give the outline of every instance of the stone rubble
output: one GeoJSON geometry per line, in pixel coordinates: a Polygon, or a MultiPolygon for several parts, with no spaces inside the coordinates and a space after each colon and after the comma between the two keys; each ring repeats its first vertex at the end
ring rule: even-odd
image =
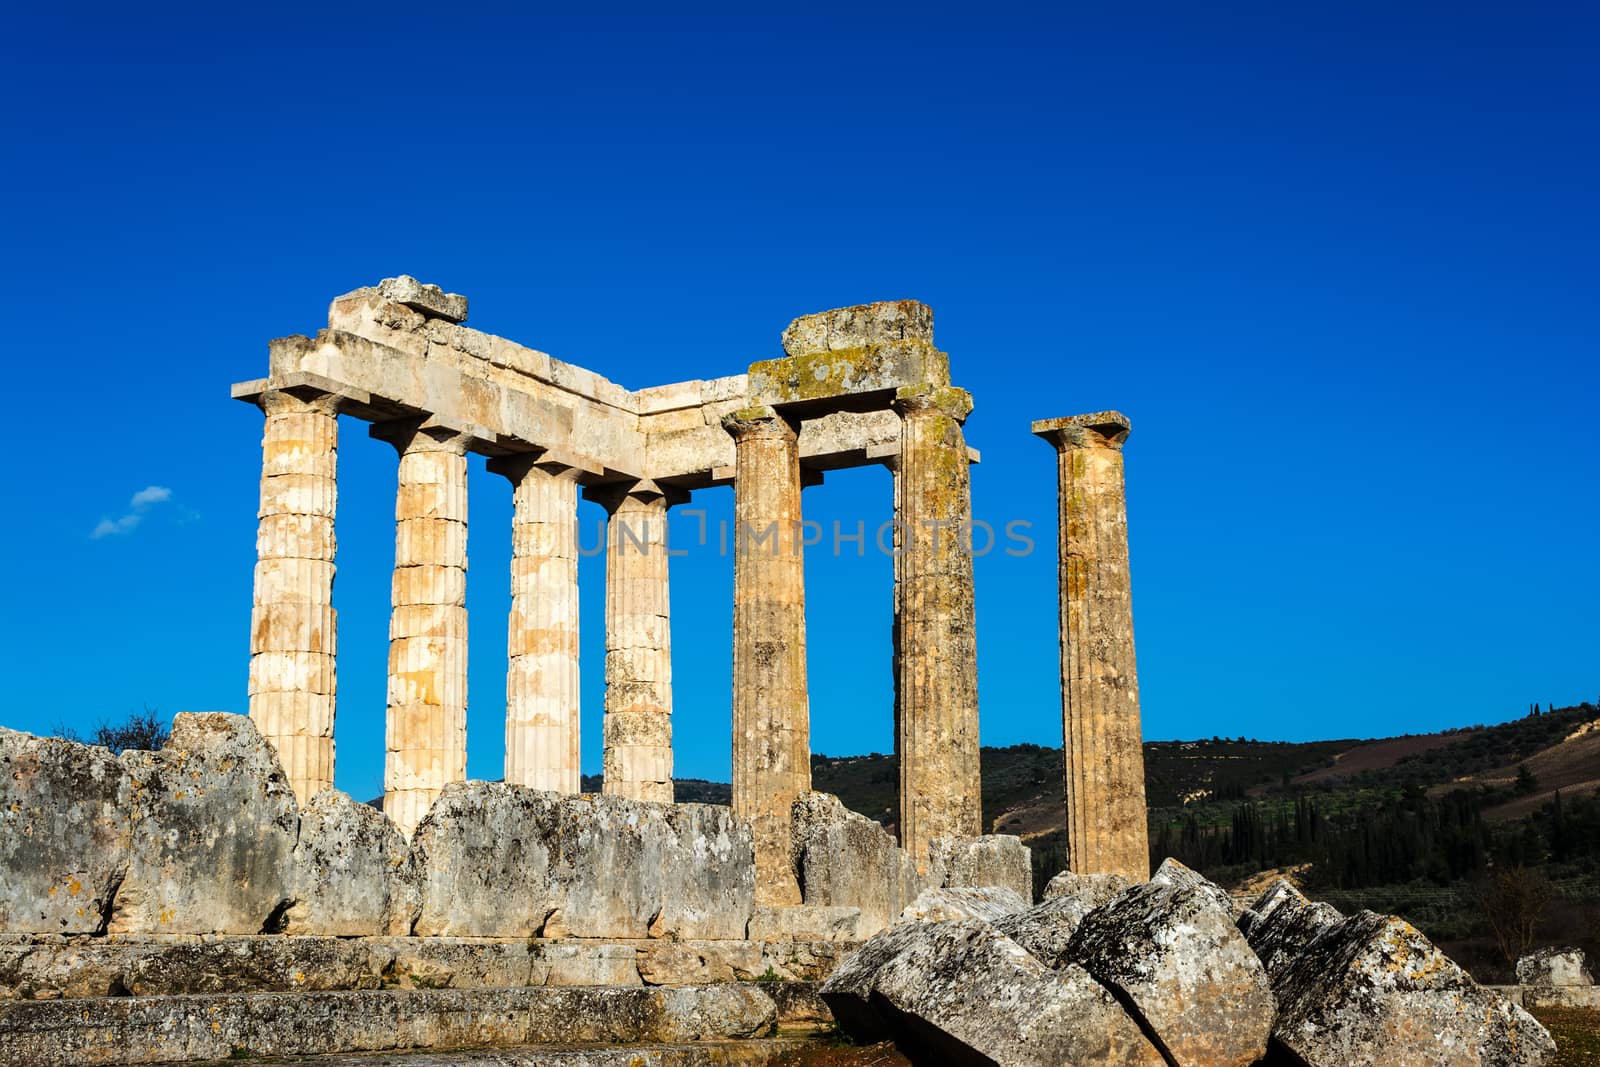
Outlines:
{"type": "Polygon", "coordinates": [[[1172,1067],[1246,1067],[1288,1055],[1300,1067],[1533,1067],[1547,1063],[1555,1047],[1539,1023],[1496,993],[1480,987],[1402,920],[1364,913],[1351,919],[1308,901],[1285,882],[1268,889],[1236,924],[1225,892],[1193,871],[1169,860],[1149,882],[1131,885],[1096,904],[1117,883],[1078,877],[1055,880],[1056,894],[1035,907],[987,920],[970,914],[941,917],[930,908],[874,936],[841,963],[820,991],[843,1029],[859,1042],[888,1039],[934,1062],[1029,1064],[1159,1063],[1172,1067]]]}

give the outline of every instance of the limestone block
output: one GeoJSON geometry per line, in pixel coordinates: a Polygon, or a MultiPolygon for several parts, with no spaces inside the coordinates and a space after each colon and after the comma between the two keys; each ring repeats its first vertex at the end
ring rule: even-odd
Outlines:
{"type": "Polygon", "coordinates": [[[293,902],[285,914],[285,933],[348,937],[409,933],[416,914],[419,896],[407,842],[384,813],[330,788],[317,794],[301,812],[300,831],[294,851],[293,902]]]}
{"type": "Polygon", "coordinates": [[[855,348],[871,344],[885,344],[907,341],[931,342],[933,337],[933,314],[931,308],[919,302],[908,300],[868,304],[815,313],[794,319],[784,331],[782,341],[786,353],[791,356],[855,348]]]}
{"type": "Polygon", "coordinates": [[[949,357],[925,340],[877,340],[858,335],[839,334],[828,337],[826,349],[813,347],[776,359],[752,363],[749,368],[749,396],[753,403],[774,406],[832,401],[855,395],[890,393],[899,388],[924,383],[949,385],[949,357]]]}
{"type": "Polygon", "coordinates": [[[1230,907],[1193,879],[1175,878],[1172,882],[1153,881],[1129,889],[1082,919],[1065,954],[1113,992],[1161,1046],[1174,1067],[1249,1067],[1265,1054],[1274,1016],[1275,1003],[1266,972],[1233,921],[1230,907]]]}
{"type": "Polygon", "coordinates": [[[455,323],[463,322],[467,319],[468,301],[463,295],[444,292],[439,286],[424,284],[406,274],[393,278],[383,279],[377,288],[377,293],[382,299],[407,306],[425,315],[455,323]]]}
{"type": "Polygon", "coordinates": [[[1171,886],[1175,888],[1191,888],[1199,890],[1209,896],[1220,909],[1231,915],[1233,911],[1233,901],[1227,891],[1175,859],[1168,857],[1149,879],[1151,883],[1171,886]]]}
{"type": "Polygon", "coordinates": [[[796,800],[791,811],[792,850],[805,905],[860,908],[860,934],[868,937],[891,924],[924,887],[909,856],[896,846],[893,839],[878,823],[848,810],[833,795],[811,792],[796,800]]]}
{"type": "Polygon", "coordinates": [[[554,805],[558,819],[549,842],[549,870],[558,910],[548,918],[546,937],[609,938],[646,938],[664,894],[663,861],[674,845],[662,808],[616,796],[585,794],[564,797],[554,805]]]}
{"type": "Polygon", "coordinates": [[[1582,949],[1554,947],[1542,949],[1523,956],[1516,962],[1517,981],[1524,985],[1547,987],[1587,987],[1596,984],[1589,968],[1586,954],[1582,949]]]}
{"type": "Polygon", "coordinates": [[[413,930],[418,935],[536,937],[560,902],[553,869],[552,842],[561,823],[561,803],[558,796],[499,783],[472,781],[447,784],[415,832],[410,852],[420,890],[420,909],[413,930]]]}
{"type": "Polygon", "coordinates": [[[1548,1063],[1556,1048],[1546,1031],[1521,1008],[1480,987],[1414,928],[1399,919],[1362,911],[1318,935],[1272,982],[1280,1010],[1272,1036],[1305,1067],[1520,1067],[1548,1063]]]}
{"type": "Polygon", "coordinates": [[[535,961],[545,969],[545,984],[552,986],[625,986],[641,984],[638,963],[638,952],[633,946],[573,941],[542,941],[535,948],[535,961]]]}
{"type": "Polygon", "coordinates": [[[942,874],[942,886],[952,888],[1001,886],[1011,889],[1026,902],[1032,902],[1032,882],[1031,851],[1018,837],[1010,835],[983,835],[975,837],[941,837],[930,841],[930,870],[942,874]]]}
{"type": "Polygon", "coordinates": [[[131,958],[161,950],[163,945],[127,945],[96,938],[63,937],[19,942],[0,945],[0,999],[42,1000],[113,996],[125,990],[123,979],[131,958]]]}
{"type": "Polygon", "coordinates": [[[1068,947],[1083,919],[1101,903],[1085,895],[1066,894],[1047,899],[1034,907],[994,920],[993,925],[1041,961],[1053,966],[1060,961],[1069,961],[1068,947]]]}
{"type": "Polygon", "coordinates": [[[389,956],[361,941],[328,937],[261,937],[163,945],[160,951],[148,951],[131,956],[120,976],[123,989],[135,996],[183,995],[267,991],[280,992],[375,989],[382,985],[382,972],[389,956]]]}
{"type": "Polygon", "coordinates": [[[842,1029],[861,1044],[891,1038],[917,1062],[942,1063],[996,1063],[1016,1067],[1059,1067],[1064,1064],[1164,1066],[1165,1060],[1108,992],[1080,968],[1070,965],[1058,971],[1047,967],[982,920],[966,919],[935,923],[903,923],[876,936],[842,964],[819,990],[842,1029]]]}
{"type": "Polygon", "coordinates": [[[754,942],[822,941],[859,941],[860,907],[827,907],[815,905],[783,906],[757,905],[751,916],[748,929],[748,939],[754,942]]]}
{"type": "Polygon", "coordinates": [[[299,822],[294,798],[274,752],[247,717],[221,713],[180,713],[175,717],[170,738],[159,752],[127,751],[121,756],[124,772],[118,803],[131,822],[127,875],[114,899],[108,931],[115,934],[194,933],[255,934],[281,919],[281,910],[292,897],[293,853],[299,822]]]}
{"type": "Polygon", "coordinates": [[[1310,902],[1288,880],[1280,879],[1265,891],[1238,919],[1237,924],[1266,969],[1271,980],[1275,982],[1313,940],[1343,921],[1344,916],[1325,902],[1310,902]]]}
{"type": "Polygon", "coordinates": [[[118,803],[124,777],[122,765],[106,749],[0,729],[0,872],[0,933],[98,933],[104,929],[115,892],[127,868],[130,828],[127,813],[118,803]]]}
{"type": "Polygon", "coordinates": [[[644,983],[650,985],[692,985],[734,981],[735,977],[734,967],[715,950],[707,951],[696,945],[682,942],[660,941],[645,945],[639,951],[637,962],[638,973],[644,983]]]}
{"type": "Polygon", "coordinates": [[[760,963],[747,974],[736,970],[736,975],[742,980],[761,978],[765,980],[774,976],[786,981],[821,982],[836,970],[841,963],[860,947],[859,942],[807,941],[779,942],[761,944],[760,963]]]}
{"type": "Polygon", "coordinates": [[[900,919],[924,922],[936,922],[975,918],[991,923],[1027,910],[1028,902],[1013,890],[1006,887],[974,887],[970,888],[938,888],[925,890],[901,912],[900,919]]]}
{"type": "Polygon", "coordinates": [[[385,984],[403,988],[441,988],[464,989],[513,988],[544,985],[550,967],[538,947],[526,940],[494,942],[437,937],[397,937],[373,940],[373,951],[382,950],[389,961],[384,970],[385,984]]]}
{"type": "Polygon", "coordinates": [[[1042,896],[1045,901],[1061,897],[1072,897],[1083,902],[1085,912],[1109,900],[1133,884],[1129,879],[1119,874],[1080,874],[1067,869],[1055,875],[1045,886],[1042,896]]]}
{"type": "Polygon", "coordinates": [[[755,891],[754,847],[749,826],[734,818],[730,810],[717,805],[683,804],[664,808],[668,834],[661,862],[662,893],[648,931],[650,936],[682,939],[742,939],[751,916],[755,891]]]}

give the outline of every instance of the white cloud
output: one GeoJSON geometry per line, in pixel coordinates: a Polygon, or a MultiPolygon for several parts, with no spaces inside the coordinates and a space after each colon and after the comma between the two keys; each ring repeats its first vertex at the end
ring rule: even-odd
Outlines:
{"type": "Polygon", "coordinates": [[[152,506],[171,500],[172,490],[167,487],[153,485],[136,492],[131,498],[128,511],[116,518],[103,517],[91,532],[90,537],[95,539],[128,533],[135,529],[152,506]]]}
{"type": "Polygon", "coordinates": [[[171,498],[172,492],[171,488],[160,486],[149,486],[133,495],[130,503],[133,508],[138,509],[156,503],[165,502],[171,498]]]}

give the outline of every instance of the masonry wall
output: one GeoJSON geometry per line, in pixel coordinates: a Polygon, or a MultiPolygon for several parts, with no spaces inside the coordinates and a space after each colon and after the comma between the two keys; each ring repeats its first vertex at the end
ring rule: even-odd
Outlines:
{"type": "Polygon", "coordinates": [[[0,995],[101,995],[140,988],[180,993],[206,980],[237,991],[309,983],[305,988],[365,988],[377,985],[681,984],[770,975],[823,978],[850,947],[889,923],[922,889],[939,885],[1027,881],[1027,850],[1013,837],[944,842],[936,868],[923,875],[880,827],[818,793],[796,805],[796,868],[806,903],[786,908],[754,904],[755,866],[750,828],[725,806],[656,804],[597,794],[567,795],[500,783],[464,782],[447,786],[408,842],[383,813],[330,788],[299,807],[271,747],[244,715],[181,713],[163,750],[112,755],[102,748],[0,729],[0,995]],[[974,865],[958,856],[1002,856],[974,865]]]}

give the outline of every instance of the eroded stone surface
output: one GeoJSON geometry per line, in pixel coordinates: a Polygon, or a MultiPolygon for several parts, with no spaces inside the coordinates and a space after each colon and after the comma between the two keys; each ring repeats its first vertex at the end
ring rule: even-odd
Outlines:
{"type": "Polygon", "coordinates": [[[1582,949],[1571,947],[1553,947],[1539,950],[1521,957],[1516,964],[1517,980],[1524,985],[1547,987],[1587,987],[1595,984],[1586,953],[1582,949]]]}
{"type": "Polygon", "coordinates": [[[1031,902],[1033,893],[1031,851],[1018,837],[1010,835],[984,835],[975,837],[943,837],[934,839],[930,844],[930,871],[938,872],[944,887],[955,888],[997,886],[1009,888],[1026,901],[1031,902]]]}
{"type": "Polygon", "coordinates": [[[0,892],[0,933],[95,933],[105,929],[114,893],[123,880],[128,861],[130,825],[128,812],[119,802],[124,776],[122,764],[105,749],[69,741],[42,738],[0,728],[0,892]]]}
{"type": "Polygon", "coordinates": [[[560,822],[560,799],[555,795],[498,783],[472,782],[448,785],[418,827],[411,846],[419,886],[420,908],[413,932],[422,936],[537,936],[559,904],[553,877],[550,843],[560,822]]]}
{"type": "Polygon", "coordinates": [[[247,717],[221,713],[180,713],[175,717],[170,737],[160,752],[127,751],[120,757],[125,771],[117,806],[130,820],[128,872],[113,900],[109,932],[118,934],[257,933],[281,921],[282,910],[292,898],[293,854],[299,823],[294,797],[272,750],[247,717]]]}
{"type": "Polygon", "coordinates": [[[1272,979],[1279,1006],[1273,1037],[1309,1067],[1521,1067],[1547,1063],[1556,1049],[1547,1032],[1526,1012],[1477,984],[1410,925],[1397,918],[1361,912],[1322,932],[1272,979]]]}
{"type": "Polygon", "coordinates": [[[859,931],[861,911],[859,907],[832,907],[816,905],[783,906],[757,905],[751,915],[747,936],[752,941],[856,941],[860,939],[859,931]]]}
{"type": "Polygon", "coordinates": [[[958,919],[975,918],[993,923],[1003,918],[1025,911],[1029,905],[1025,899],[1010,888],[997,886],[978,888],[942,888],[925,890],[901,912],[901,920],[936,922],[958,919]]]}
{"type": "Polygon", "coordinates": [[[381,812],[338,791],[330,789],[317,794],[301,812],[299,835],[294,849],[293,902],[285,914],[284,933],[349,937],[409,933],[418,907],[418,891],[407,843],[393,823],[381,812]]]}
{"type": "Polygon", "coordinates": [[[967,919],[932,923],[903,923],[876,936],[840,966],[819,991],[843,1029],[861,1042],[889,1039],[933,1063],[1000,1063],[1019,1067],[1072,1064],[1161,1066],[1166,1062],[1109,993],[1080,968],[1050,969],[982,920],[967,919]]]}
{"type": "Polygon", "coordinates": [[[1274,982],[1293,963],[1313,940],[1342,921],[1344,916],[1325,902],[1311,902],[1287,880],[1280,879],[1266,890],[1238,919],[1238,925],[1274,982]]]}
{"type": "Polygon", "coordinates": [[[464,295],[444,292],[439,286],[424,284],[407,274],[393,278],[383,279],[377,288],[378,293],[383,299],[404,305],[429,316],[442,319],[452,323],[461,323],[467,319],[468,301],[464,295]]]}
{"type": "Polygon", "coordinates": [[[1083,902],[1086,910],[1105,902],[1133,884],[1127,877],[1117,874],[1081,874],[1067,869],[1052,877],[1043,890],[1042,896],[1045,901],[1060,897],[1073,897],[1083,902]]]}
{"type": "Polygon", "coordinates": [[[849,811],[832,795],[812,792],[796,801],[792,810],[793,856],[806,905],[860,908],[860,934],[867,937],[889,925],[926,885],[910,856],[897,847],[892,837],[876,822],[849,811]]]}
{"type": "Polygon", "coordinates": [[[1266,972],[1235,924],[1227,903],[1217,899],[1218,888],[1184,868],[1172,872],[1169,878],[1133,887],[1083,917],[1064,955],[1114,992],[1137,1016],[1176,1067],[1247,1067],[1265,1054],[1276,1008],[1266,972]]]}

